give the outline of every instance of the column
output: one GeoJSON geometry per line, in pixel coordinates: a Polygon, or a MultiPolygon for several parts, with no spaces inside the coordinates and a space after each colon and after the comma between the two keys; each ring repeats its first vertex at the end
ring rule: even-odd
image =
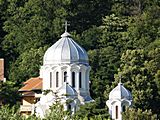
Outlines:
{"type": "Polygon", "coordinates": [[[76,72],[76,88],[79,92],[79,72],[80,71],[76,72]]]}
{"type": "Polygon", "coordinates": [[[60,88],[63,84],[63,73],[61,69],[61,68],[58,69],[59,73],[59,86],[60,88]]]}
{"type": "Polygon", "coordinates": [[[90,80],[89,75],[91,67],[89,66],[88,65],[86,74],[87,84],[87,90],[89,94],[89,90],[90,80]]]}
{"type": "Polygon", "coordinates": [[[69,66],[67,69],[67,82],[70,83],[68,84],[72,86],[72,81],[71,68],[69,66]]]}

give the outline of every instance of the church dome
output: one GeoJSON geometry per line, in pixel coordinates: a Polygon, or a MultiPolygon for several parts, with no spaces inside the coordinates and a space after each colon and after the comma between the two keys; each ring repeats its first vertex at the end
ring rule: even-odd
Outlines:
{"type": "Polygon", "coordinates": [[[118,86],[117,86],[111,91],[109,95],[109,99],[125,99],[125,98],[129,100],[133,99],[132,98],[130,91],[125,88],[122,83],[118,83],[118,86]]]}
{"type": "Polygon", "coordinates": [[[85,50],[72,39],[70,34],[67,32],[66,32],[61,35],[61,39],[60,39],[54,44],[49,48],[48,49],[45,53],[43,61],[44,66],[45,65],[49,64],[53,64],[70,63],[79,63],[88,64],[88,56],[85,50]]]}

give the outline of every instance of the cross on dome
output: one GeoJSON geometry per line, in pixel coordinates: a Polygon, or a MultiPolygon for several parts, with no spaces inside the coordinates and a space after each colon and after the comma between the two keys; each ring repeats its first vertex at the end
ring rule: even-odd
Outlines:
{"type": "Polygon", "coordinates": [[[119,83],[122,83],[122,80],[121,82],[122,78],[121,73],[119,76],[119,83]]]}
{"type": "Polygon", "coordinates": [[[63,24],[65,27],[65,32],[60,36],[63,37],[67,37],[72,36],[67,32],[67,28],[70,24],[67,23],[67,21],[65,21],[65,24],[63,24]]]}
{"type": "Polygon", "coordinates": [[[67,32],[67,27],[71,25],[67,23],[69,22],[65,21],[65,24],[63,24],[65,27],[65,32],[67,32]]]}

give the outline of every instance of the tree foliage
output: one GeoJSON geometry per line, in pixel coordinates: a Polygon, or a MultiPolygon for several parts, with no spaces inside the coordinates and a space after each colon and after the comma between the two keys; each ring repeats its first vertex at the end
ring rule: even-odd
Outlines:
{"type": "Polygon", "coordinates": [[[20,115],[16,107],[14,106],[15,107],[10,107],[6,105],[7,106],[2,106],[0,110],[0,118],[4,120],[22,120],[20,115]]]}
{"type": "Polygon", "coordinates": [[[141,120],[156,120],[157,118],[157,116],[150,111],[152,110],[147,110],[143,111],[140,109],[137,110],[133,108],[128,109],[130,108],[128,108],[123,114],[122,112],[123,119],[126,120],[138,120],[136,119],[141,120]]]}
{"type": "Polygon", "coordinates": [[[101,105],[102,107],[101,103],[102,105],[101,99],[100,97],[98,98],[93,102],[89,103],[85,103],[87,104],[81,106],[79,110],[79,111],[76,112],[75,117],[76,118],[82,119],[85,118],[94,118],[94,119],[98,118],[105,119],[109,118],[109,114],[106,113],[107,109],[108,108],[103,108],[102,110],[101,105]]]}
{"type": "Polygon", "coordinates": [[[159,111],[156,107],[160,106],[159,101],[159,95],[157,81],[155,78],[156,73],[159,71],[159,61],[156,59],[159,59],[159,53],[160,52],[155,52],[160,50],[158,48],[154,50],[146,53],[143,49],[135,50],[127,50],[126,53],[123,54],[121,58],[122,63],[119,70],[118,75],[115,75],[116,79],[116,81],[117,83],[119,79],[118,76],[122,76],[122,81],[128,88],[132,93],[133,97],[134,104],[136,108],[140,108],[144,110],[147,109],[152,109],[154,112],[159,113],[159,111]],[[154,54],[153,54],[154,52],[156,53],[154,54]],[[152,61],[157,61],[155,62],[152,61]]]}
{"type": "Polygon", "coordinates": [[[10,72],[9,79],[13,81],[16,81],[16,84],[19,85],[24,81],[30,78],[31,77],[35,77],[39,76],[39,73],[40,65],[42,65],[43,59],[42,60],[45,51],[46,51],[47,46],[43,47],[41,47],[37,49],[32,48],[28,51],[26,51],[20,55],[18,59],[17,59],[15,63],[11,64],[11,68],[10,71],[14,71],[15,72],[10,72]]]}
{"type": "Polygon", "coordinates": [[[8,104],[11,106],[16,104],[17,103],[18,104],[17,100],[18,101],[19,101],[20,95],[18,92],[18,88],[20,88],[16,86],[14,82],[8,81],[6,82],[0,82],[0,99],[3,105],[8,104]]]}
{"type": "MultiPolygon", "coordinates": [[[[101,110],[105,109],[105,102],[108,98],[108,95],[111,90],[118,82],[118,76],[122,75],[122,81],[128,89],[132,92],[134,100],[134,105],[136,109],[140,108],[144,111],[147,109],[151,109],[153,113],[160,113],[159,109],[160,105],[158,101],[160,101],[160,49],[160,4],[159,0],[90,0],[87,1],[83,0],[47,0],[49,1],[41,0],[0,0],[0,57],[5,58],[5,72],[8,82],[5,84],[6,88],[2,86],[0,90],[3,93],[1,97],[5,98],[7,102],[11,104],[17,100],[18,96],[12,99],[10,95],[11,93],[16,94],[16,90],[21,86],[21,82],[23,82],[29,78],[39,75],[39,69],[42,64],[42,60],[44,53],[48,47],[57,41],[64,30],[63,24],[65,20],[68,20],[70,24],[69,30],[73,35],[76,41],[88,51],[90,66],[91,66],[90,79],[91,83],[90,86],[91,96],[95,99],[99,98],[99,101],[96,101],[95,106],[99,105],[101,110]]],[[[98,115],[96,111],[91,113],[98,115]]],[[[90,107],[89,111],[93,111],[90,107]]]]}

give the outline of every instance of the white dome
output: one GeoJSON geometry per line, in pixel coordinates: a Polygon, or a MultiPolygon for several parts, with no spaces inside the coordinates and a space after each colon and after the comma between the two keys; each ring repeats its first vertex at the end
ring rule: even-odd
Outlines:
{"type": "Polygon", "coordinates": [[[125,88],[122,83],[118,83],[118,86],[117,86],[111,91],[109,95],[109,99],[125,99],[125,98],[129,100],[133,99],[132,98],[130,91],[125,88]]]}
{"type": "Polygon", "coordinates": [[[43,64],[45,65],[47,64],[51,64],[68,63],[81,63],[88,64],[88,56],[85,50],[79,45],[71,38],[69,33],[67,32],[66,32],[61,35],[62,38],[60,39],[45,52],[43,64]]]}

